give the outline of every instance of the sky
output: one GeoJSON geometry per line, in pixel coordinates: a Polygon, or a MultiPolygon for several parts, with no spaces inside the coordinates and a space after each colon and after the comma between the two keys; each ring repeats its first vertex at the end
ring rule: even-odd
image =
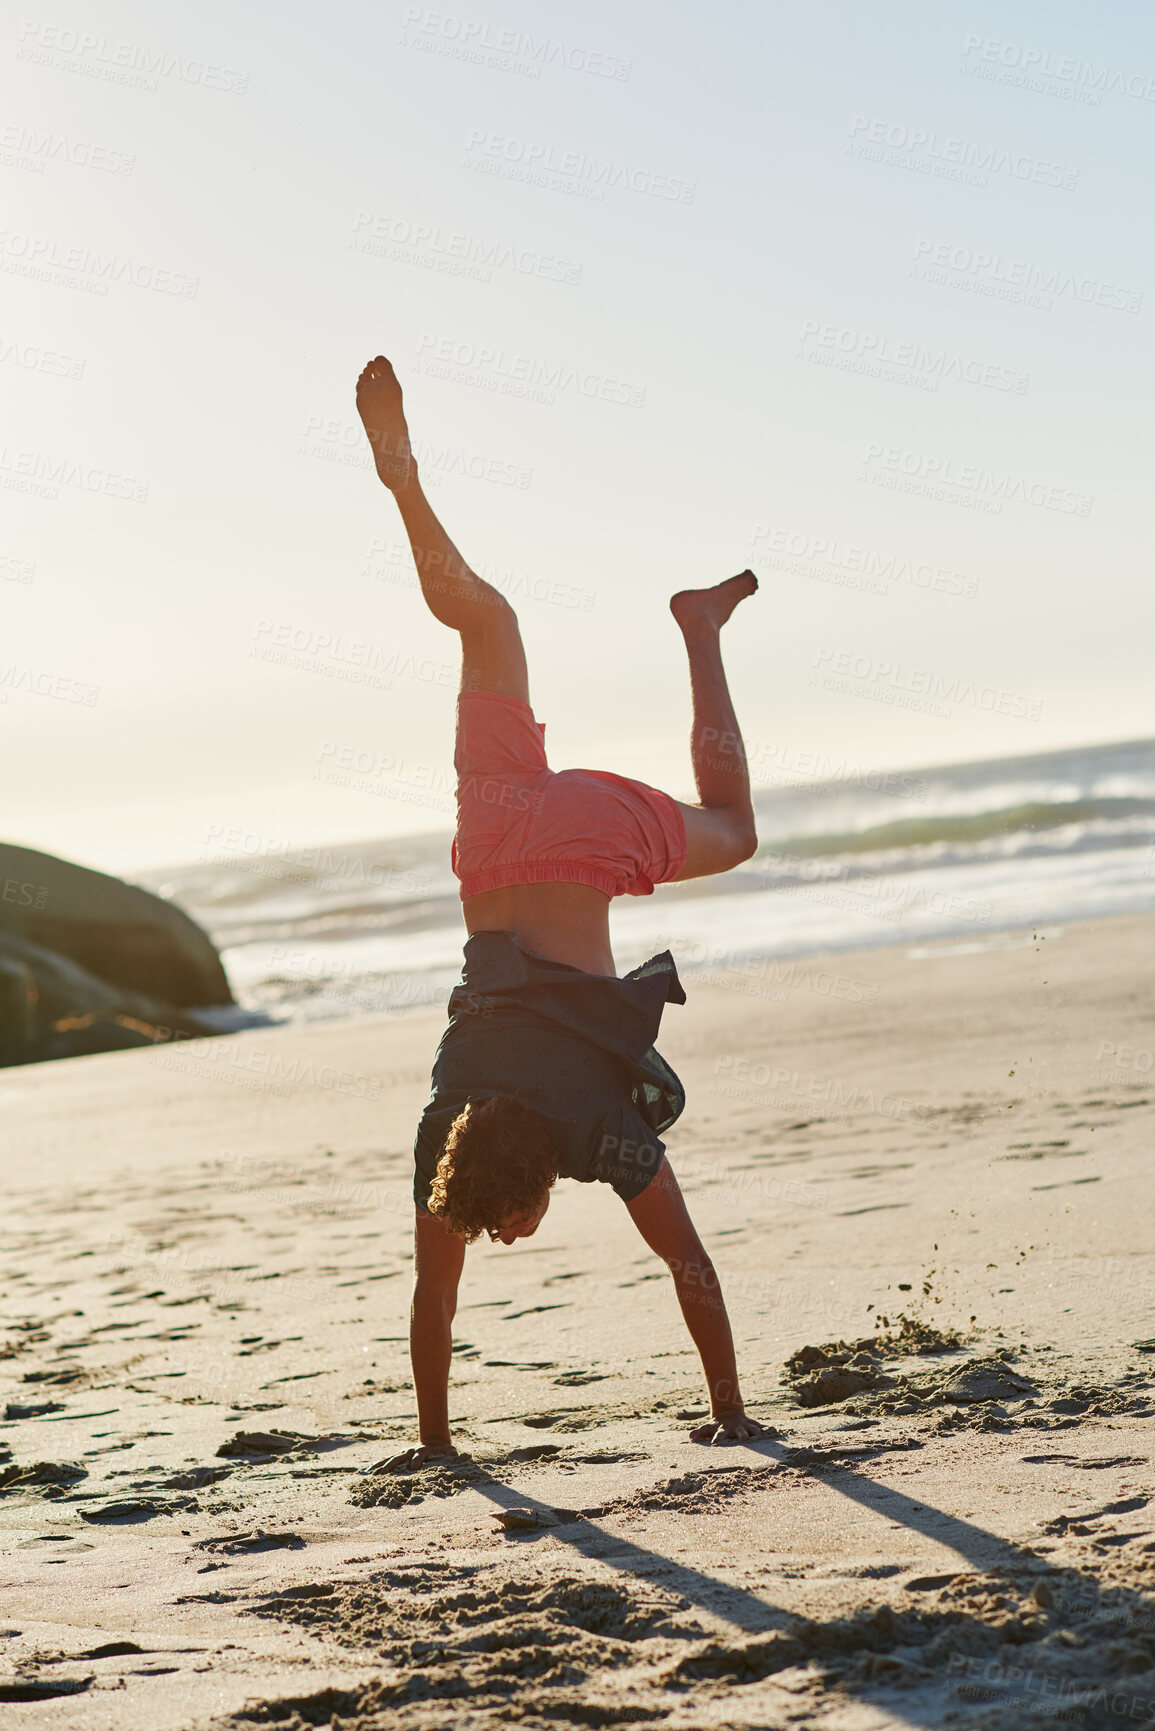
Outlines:
{"type": "Polygon", "coordinates": [[[394,360],[429,496],[464,555],[517,606],[552,763],[614,769],[691,798],[686,671],[667,596],[751,566],[762,583],[724,642],[742,732],[765,780],[1007,756],[1151,733],[1149,559],[1152,225],[1145,219],[1155,117],[1155,20],[1133,0],[1096,13],[1086,5],[751,0],[572,3],[466,0],[460,13],[394,4],[156,7],[54,3],[10,14],[3,31],[0,608],[5,837],[113,871],[427,829],[447,823],[457,640],[423,610],[393,503],[370,471],[352,403],[356,374],[379,351],[394,360]]]}

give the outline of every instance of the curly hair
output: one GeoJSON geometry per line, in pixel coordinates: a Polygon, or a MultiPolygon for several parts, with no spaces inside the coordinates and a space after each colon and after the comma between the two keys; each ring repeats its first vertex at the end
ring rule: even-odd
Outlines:
{"type": "Polygon", "coordinates": [[[428,1211],[469,1244],[486,1232],[495,1240],[505,1224],[537,1213],[559,1174],[557,1152],[545,1117],[512,1096],[500,1095],[468,1102],[451,1125],[432,1185],[428,1211]]]}

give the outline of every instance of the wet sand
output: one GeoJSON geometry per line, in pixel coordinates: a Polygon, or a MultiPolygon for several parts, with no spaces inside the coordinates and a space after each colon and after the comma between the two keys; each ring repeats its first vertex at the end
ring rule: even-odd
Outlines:
{"type": "Polygon", "coordinates": [[[703,1386],[667,1280],[608,1188],[564,1183],[533,1241],[471,1248],[462,1285],[452,1398],[462,1463],[399,1477],[363,1473],[414,1435],[405,1339],[411,1232],[410,1146],[442,1013],[380,1016],[0,1073],[7,1178],[0,1282],[1,1700],[12,1725],[89,1728],[561,1726],[993,1726],[1155,1724],[1155,1539],[1151,1164],[1155,1096],[1149,1003],[1155,917],[1128,917],[974,942],[869,952],[687,982],[690,1003],[667,1011],[662,1048],[686,1082],[690,1104],[668,1145],[728,1294],[749,1407],[775,1431],[761,1444],[709,1449],[688,1442],[703,1386]]]}

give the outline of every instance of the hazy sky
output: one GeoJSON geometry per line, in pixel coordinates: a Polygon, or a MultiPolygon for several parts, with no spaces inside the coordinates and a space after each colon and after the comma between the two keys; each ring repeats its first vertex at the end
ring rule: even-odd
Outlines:
{"type": "Polygon", "coordinates": [[[518,605],[553,763],[611,768],[689,794],[687,683],[667,595],[753,565],[763,584],[726,639],[735,697],[760,780],[1001,755],[1151,733],[1150,406],[1155,29],[1148,7],[999,4],[634,0],[625,5],[479,0],[454,13],[394,4],[157,6],[52,2],[4,25],[0,365],[3,384],[0,702],[6,761],[5,836],[116,870],[246,848],[397,833],[447,822],[457,641],[426,614],[400,549],[397,511],[364,463],[351,394],[361,365],[380,350],[396,363],[432,499],[467,557],[518,605]]]}

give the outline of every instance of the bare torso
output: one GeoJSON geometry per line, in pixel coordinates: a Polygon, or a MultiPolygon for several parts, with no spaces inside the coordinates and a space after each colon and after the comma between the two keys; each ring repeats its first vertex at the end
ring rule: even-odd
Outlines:
{"type": "Polygon", "coordinates": [[[587,885],[560,882],[511,886],[469,897],[461,904],[468,933],[486,930],[511,930],[523,947],[543,956],[598,975],[616,977],[616,968],[610,944],[608,915],[609,897],[587,885]]]}

